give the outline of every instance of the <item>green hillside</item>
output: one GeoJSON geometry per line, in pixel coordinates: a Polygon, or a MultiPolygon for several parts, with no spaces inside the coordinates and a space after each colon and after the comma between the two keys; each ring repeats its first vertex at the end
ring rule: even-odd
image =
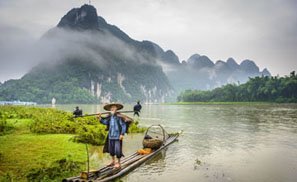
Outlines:
{"type": "Polygon", "coordinates": [[[290,73],[290,76],[280,77],[270,77],[266,76],[251,78],[247,83],[239,85],[232,84],[228,84],[210,91],[192,90],[187,90],[180,94],[177,98],[179,102],[252,102],[287,102],[297,102],[297,77],[294,71],[290,73]]]}

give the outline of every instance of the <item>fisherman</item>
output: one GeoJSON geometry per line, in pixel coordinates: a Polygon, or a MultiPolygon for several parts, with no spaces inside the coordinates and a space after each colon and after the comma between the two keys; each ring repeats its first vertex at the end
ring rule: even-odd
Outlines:
{"type": "Polygon", "coordinates": [[[134,117],[136,114],[139,118],[139,114],[142,108],[141,103],[140,105],[140,101],[137,101],[137,103],[134,107],[134,117]]]}
{"type": "Polygon", "coordinates": [[[130,118],[122,114],[118,113],[118,111],[122,109],[124,105],[117,103],[111,103],[113,104],[108,104],[104,106],[104,110],[110,111],[110,115],[109,116],[105,118],[101,117],[101,116],[100,112],[97,117],[102,124],[107,125],[108,132],[107,141],[104,147],[103,152],[106,152],[110,154],[112,158],[112,162],[108,165],[110,166],[114,166],[114,168],[120,168],[121,166],[120,162],[120,158],[124,156],[122,152],[122,143],[124,136],[127,131],[127,127],[126,123],[130,118]],[[115,160],[115,156],[117,157],[117,161],[115,160]]]}
{"type": "Polygon", "coordinates": [[[82,109],[81,111],[77,105],[76,108],[73,112],[74,117],[78,117],[83,115],[82,109]]]}

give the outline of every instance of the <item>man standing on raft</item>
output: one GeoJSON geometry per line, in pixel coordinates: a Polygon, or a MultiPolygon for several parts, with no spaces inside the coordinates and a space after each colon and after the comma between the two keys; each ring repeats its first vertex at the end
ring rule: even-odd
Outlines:
{"type": "Polygon", "coordinates": [[[108,133],[107,140],[103,150],[103,152],[107,152],[111,155],[112,159],[112,162],[108,165],[116,167],[114,168],[119,168],[121,167],[120,160],[123,155],[122,150],[122,143],[124,136],[124,135],[127,131],[127,127],[125,121],[129,120],[130,118],[121,114],[117,112],[123,108],[123,104],[113,103],[112,104],[108,104],[104,106],[104,110],[110,111],[110,115],[109,116],[105,118],[101,118],[101,114],[99,113],[97,117],[102,124],[107,125],[108,133]],[[115,160],[115,156],[117,157],[117,161],[115,160]]]}

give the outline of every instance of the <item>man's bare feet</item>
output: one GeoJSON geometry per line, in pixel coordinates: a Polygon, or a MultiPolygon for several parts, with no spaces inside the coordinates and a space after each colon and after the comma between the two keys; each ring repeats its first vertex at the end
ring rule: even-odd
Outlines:
{"type": "Polygon", "coordinates": [[[115,165],[115,161],[112,161],[111,163],[106,166],[114,166],[115,165]]]}
{"type": "Polygon", "coordinates": [[[121,168],[121,166],[119,162],[117,162],[116,164],[115,162],[114,168],[118,168],[116,169],[121,168]]]}

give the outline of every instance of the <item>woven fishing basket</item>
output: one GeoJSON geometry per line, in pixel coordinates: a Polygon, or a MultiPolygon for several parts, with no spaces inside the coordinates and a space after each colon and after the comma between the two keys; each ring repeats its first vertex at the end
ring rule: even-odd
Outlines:
{"type": "Polygon", "coordinates": [[[163,143],[163,141],[159,139],[155,139],[155,138],[153,139],[144,139],[143,142],[143,147],[146,148],[157,149],[161,147],[163,143]]]}

